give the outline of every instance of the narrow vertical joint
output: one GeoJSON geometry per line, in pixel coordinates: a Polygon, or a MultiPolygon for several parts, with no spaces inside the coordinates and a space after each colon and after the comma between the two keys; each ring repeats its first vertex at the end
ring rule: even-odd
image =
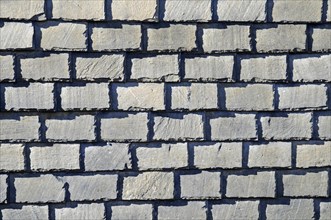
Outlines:
{"type": "Polygon", "coordinates": [[[314,139],[318,139],[318,115],[316,115],[316,112],[312,112],[311,115],[312,113],[312,138],[314,139]]]}
{"type": "Polygon", "coordinates": [[[196,41],[197,51],[199,52],[203,52],[203,27],[198,24],[197,23],[196,30],[196,41]]]}
{"type": "Polygon", "coordinates": [[[143,24],[141,24],[141,44],[140,46],[142,51],[147,51],[148,43],[147,29],[148,27],[143,24]]]}
{"type": "Polygon", "coordinates": [[[273,22],[272,11],[273,13],[274,0],[267,0],[266,7],[266,11],[265,9],[267,21],[269,24],[269,22],[273,22]]]}
{"type": "Polygon", "coordinates": [[[213,219],[212,214],[212,210],[211,212],[212,208],[212,204],[210,200],[208,200],[205,202],[206,212],[207,220],[211,220],[213,219]]]}
{"type": "Polygon", "coordinates": [[[255,53],[257,52],[256,45],[256,27],[253,26],[255,25],[251,25],[250,28],[250,35],[249,33],[250,40],[250,44],[251,50],[254,54],[255,53]]]}
{"type": "Polygon", "coordinates": [[[296,168],[296,159],[297,155],[296,157],[297,153],[297,143],[293,143],[292,141],[291,146],[291,167],[292,169],[296,168]]]}
{"type": "Polygon", "coordinates": [[[263,130],[261,120],[261,115],[257,114],[255,118],[256,120],[256,128],[257,136],[259,141],[263,139],[263,130]]]}
{"type": "Polygon", "coordinates": [[[85,146],[82,146],[82,144],[80,144],[79,153],[79,158],[80,170],[85,171],[85,161],[84,163],[85,159],[85,146]]]}
{"type": "Polygon", "coordinates": [[[306,51],[308,52],[312,52],[313,40],[313,29],[311,25],[307,24],[306,33],[307,38],[306,39],[306,51]]]}
{"type": "Polygon", "coordinates": [[[327,18],[328,14],[327,16],[328,10],[328,4],[331,4],[331,2],[328,2],[328,0],[323,0],[323,3],[321,11],[322,13],[321,18],[321,22],[323,22],[323,23],[327,21],[327,18]]]}
{"type": "Polygon", "coordinates": [[[314,219],[320,219],[320,200],[315,199],[313,202],[314,208],[314,219]]]}
{"type": "Polygon", "coordinates": [[[165,83],[164,86],[164,94],[165,110],[167,111],[171,110],[171,105],[172,89],[172,85],[168,83],[165,83]]]}
{"type": "Polygon", "coordinates": [[[152,141],[154,136],[154,114],[153,116],[151,112],[148,112],[148,120],[147,124],[148,130],[147,139],[148,141],[152,141]]]}
{"type": "Polygon", "coordinates": [[[250,143],[244,142],[242,144],[242,167],[244,168],[248,168],[249,151],[249,147],[250,143]]]}
{"type": "Polygon", "coordinates": [[[105,20],[107,21],[112,20],[112,7],[111,9],[112,5],[112,0],[106,0],[104,1],[104,5],[105,13],[104,11],[105,15],[105,20]]]}
{"type": "Polygon", "coordinates": [[[218,0],[211,0],[211,9],[212,17],[212,21],[218,21],[218,17],[217,10],[218,0]]]}
{"type": "Polygon", "coordinates": [[[86,38],[87,40],[87,51],[90,52],[93,50],[92,47],[92,39],[91,37],[93,32],[92,28],[92,24],[88,23],[87,24],[86,38]]]}
{"type": "Polygon", "coordinates": [[[97,142],[100,142],[101,140],[101,121],[99,113],[96,113],[94,117],[95,117],[95,137],[97,142]]]}
{"type": "Polygon", "coordinates": [[[185,66],[184,55],[181,53],[179,53],[178,57],[179,71],[179,75],[180,81],[184,81],[183,80],[185,76],[185,66]]]}
{"type": "Polygon", "coordinates": [[[292,82],[293,80],[293,56],[292,58],[289,54],[288,56],[287,54],[286,59],[287,66],[286,71],[286,79],[288,82],[292,82]]]}
{"type": "Polygon", "coordinates": [[[279,98],[278,85],[274,84],[273,86],[274,96],[273,105],[275,110],[279,110],[279,98]]]}
{"type": "Polygon", "coordinates": [[[23,152],[24,158],[24,170],[27,171],[31,171],[31,167],[30,154],[31,153],[30,146],[27,146],[25,143],[23,152]]]}
{"type": "Polygon", "coordinates": [[[47,142],[46,135],[46,120],[44,115],[39,115],[39,121],[40,125],[39,132],[39,140],[42,142],[47,142]]]}

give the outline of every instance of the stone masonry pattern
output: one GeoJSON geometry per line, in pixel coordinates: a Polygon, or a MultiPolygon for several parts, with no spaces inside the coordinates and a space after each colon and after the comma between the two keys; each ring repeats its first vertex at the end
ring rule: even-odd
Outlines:
{"type": "Polygon", "coordinates": [[[160,220],[164,219],[195,220],[303,219],[331,220],[331,0],[0,0],[0,220],[114,220],[160,220]]]}

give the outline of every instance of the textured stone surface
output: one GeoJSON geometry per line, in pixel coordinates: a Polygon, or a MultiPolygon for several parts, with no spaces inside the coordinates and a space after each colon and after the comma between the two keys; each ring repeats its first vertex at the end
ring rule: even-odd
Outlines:
{"type": "Polygon", "coordinates": [[[312,50],[315,51],[327,51],[331,49],[331,40],[329,36],[330,36],[331,32],[331,28],[325,29],[319,28],[315,28],[314,30],[313,28],[312,39],[313,37],[312,50]]]}
{"type": "Polygon", "coordinates": [[[45,19],[44,6],[44,0],[24,0],[26,1],[1,0],[0,9],[0,18],[15,19],[24,19],[39,20],[43,20],[45,19]]]}
{"type": "Polygon", "coordinates": [[[0,27],[0,34],[1,38],[0,45],[0,50],[7,49],[30,49],[34,47],[33,41],[34,29],[31,23],[9,22],[5,22],[3,26],[0,27]]]}
{"type": "Polygon", "coordinates": [[[319,116],[318,119],[318,131],[319,137],[320,139],[324,139],[331,140],[331,117],[330,115],[327,115],[323,116],[319,116]]]}
{"type": "Polygon", "coordinates": [[[258,219],[259,217],[259,213],[258,209],[259,203],[258,201],[238,201],[234,203],[236,204],[227,204],[213,205],[212,207],[212,211],[213,219],[222,219],[226,220],[241,219],[258,219]]]}
{"type": "Polygon", "coordinates": [[[314,219],[314,207],[313,200],[311,199],[291,199],[289,203],[290,204],[268,204],[266,210],[266,215],[267,219],[314,219]]]}
{"type": "Polygon", "coordinates": [[[0,177],[0,204],[6,202],[7,200],[7,180],[8,176],[3,174],[1,174],[0,177]]]}
{"type": "Polygon", "coordinates": [[[172,115],[175,117],[168,117],[158,116],[154,117],[154,128],[153,126],[154,135],[153,139],[158,140],[194,140],[203,139],[204,135],[203,128],[203,119],[201,115],[193,114],[186,115],[172,115]]]}
{"type": "Polygon", "coordinates": [[[193,202],[188,202],[187,205],[175,206],[159,206],[158,209],[158,219],[161,220],[171,219],[175,220],[186,219],[206,219],[206,210],[205,203],[203,202],[191,201],[193,202]]]}
{"type": "Polygon", "coordinates": [[[25,219],[34,219],[39,220],[48,219],[48,207],[46,206],[39,206],[35,205],[31,206],[30,205],[28,206],[22,206],[22,208],[16,209],[2,209],[1,211],[2,215],[2,219],[5,220],[25,219]]]}
{"type": "Polygon", "coordinates": [[[330,218],[331,214],[331,202],[321,202],[320,205],[320,220],[328,220],[330,218]]]}
{"type": "Polygon", "coordinates": [[[158,55],[160,56],[151,57],[132,59],[132,66],[131,79],[139,80],[144,81],[170,81],[168,82],[175,81],[179,81],[179,71],[178,56],[174,55],[158,55]]]}
{"type": "Polygon", "coordinates": [[[226,196],[229,197],[252,198],[261,197],[265,197],[274,198],[276,193],[275,172],[258,172],[254,175],[229,175],[227,178],[227,183],[226,196]]]}
{"type": "Polygon", "coordinates": [[[198,21],[206,21],[211,20],[212,15],[211,10],[211,0],[195,1],[180,1],[166,0],[162,0],[165,1],[165,5],[164,20],[177,21],[189,21],[193,20],[198,21]]]}
{"type": "Polygon", "coordinates": [[[203,29],[203,49],[205,52],[222,51],[243,51],[250,50],[249,26],[239,25],[230,25],[225,28],[221,29],[217,28],[218,29],[214,29],[209,28],[203,29]]]}
{"type": "Polygon", "coordinates": [[[131,205],[121,206],[111,206],[112,213],[111,215],[111,219],[116,220],[120,220],[124,219],[129,220],[135,220],[139,219],[146,220],[151,220],[153,219],[152,215],[153,211],[153,209],[152,205],[148,204],[129,204],[131,205]]]}
{"type": "Polygon", "coordinates": [[[34,146],[30,147],[30,165],[32,170],[37,171],[60,170],[76,170],[80,168],[79,161],[79,152],[80,146],[77,144],[55,144],[51,146],[34,146]]]}
{"type": "Polygon", "coordinates": [[[322,144],[301,144],[297,145],[296,150],[296,167],[308,168],[309,167],[316,167],[331,166],[331,142],[325,142],[322,144]]]}
{"type": "Polygon", "coordinates": [[[5,171],[20,171],[24,170],[24,145],[22,144],[10,144],[0,143],[0,170],[5,171]]]}
{"type": "Polygon", "coordinates": [[[39,129],[40,125],[39,121],[38,116],[17,116],[19,117],[4,119],[0,119],[0,140],[14,140],[18,141],[21,140],[25,141],[38,140],[39,138],[39,129]]]}
{"type": "Polygon", "coordinates": [[[78,204],[77,206],[72,208],[68,207],[64,208],[55,208],[55,218],[58,219],[64,220],[79,219],[87,219],[100,220],[104,220],[105,218],[105,208],[104,204],[78,204]]]}
{"type": "Polygon", "coordinates": [[[116,0],[112,0],[111,9],[112,9],[111,14],[112,15],[112,19],[117,20],[152,20],[156,18],[157,18],[157,0],[148,0],[130,1],[116,0]]]}
{"type": "Polygon", "coordinates": [[[175,144],[163,144],[159,147],[156,147],[147,145],[136,148],[136,156],[138,160],[138,168],[141,170],[155,169],[174,168],[180,168],[188,166],[188,159],[187,144],[183,143],[179,143],[175,144]]]}
{"type": "Polygon", "coordinates": [[[7,80],[13,80],[14,78],[14,61],[13,56],[9,55],[5,55],[7,56],[0,56],[0,81],[7,80]]]}
{"type": "Polygon", "coordinates": [[[84,159],[85,169],[87,171],[114,170],[122,170],[131,168],[131,159],[129,151],[129,144],[113,143],[108,143],[104,146],[89,146],[85,148],[85,155],[84,159]]]}
{"type": "Polygon", "coordinates": [[[137,176],[129,176],[124,178],[123,187],[123,193],[122,198],[125,200],[145,200],[168,199],[172,199],[174,196],[174,177],[172,173],[166,172],[146,172],[140,174],[137,176]]]}

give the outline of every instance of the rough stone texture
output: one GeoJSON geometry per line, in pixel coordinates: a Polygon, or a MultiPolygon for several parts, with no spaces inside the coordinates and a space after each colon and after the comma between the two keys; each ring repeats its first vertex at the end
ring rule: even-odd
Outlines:
{"type": "Polygon", "coordinates": [[[323,85],[300,85],[302,86],[288,87],[278,87],[279,101],[279,109],[289,109],[310,108],[327,108],[327,87],[323,85]]]}
{"type": "Polygon", "coordinates": [[[202,171],[201,173],[197,174],[192,174],[180,175],[181,193],[181,198],[188,199],[214,199],[219,198],[221,197],[220,188],[221,182],[220,173],[218,172],[210,172],[202,171]]]}
{"type": "Polygon", "coordinates": [[[225,28],[221,29],[219,28],[215,29],[207,28],[203,29],[203,49],[205,52],[222,51],[246,51],[250,50],[249,26],[239,25],[230,25],[225,28]]]}
{"type": "Polygon", "coordinates": [[[310,139],[312,135],[312,116],[310,113],[296,114],[298,113],[293,113],[286,116],[262,117],[261,116],[262,131],[262,135],[264,139],[269,140],[278,140],[299,139],[310,139]]]}
{"type": "Polygon", "coordinates": [[[305,50],[306,44],[306,25],[289,25],[291,24],[281,25],[281,24],[276,27],[269,28],[265,29],[260,29],[256,30],[256,45],[257,51],[262,52],[273,51],[277,52],[278,51],[300,51],[305,50]]]}
{"type": "Polygon", "coordinates": [[[62,178],[61,177],[62,181],[68,183],[69,185],[70,200],[73,201],[98,200],[102,199],[103,200],[115,199],[117,196],[117,175],[101,175],[97,174],[92,176],[66,176],[62,178]]]}
{"type": "Polygon", "coordinates": [[[80,23],[52,23],[47,27],[41,27],[41,45],[40,45],[43,50],[59,50],[66,51],[64,50],[81,51],[86,51],[87,49],[86,40],[87,42],[86,35],[87,28],[86,24],[80,23]]]}
{"type": "Polygon", "coordinates": [[[330,0],[328,0],[327,5],[328,5],[327,12],[327,21],[331,21],[331,4],[330,0]]]}
{"type": "Polygon", "coordinates": [[[226,196],[229,197],[252,198],[262,197],[275,198],[276,194],[275,172],[271,171],[271,172],[264,171],[266,172],[258,172],[254,175],[229,175],[227,178],[227,183],[226,196]]]}
{"type": "Polygon", "coordinates": [[[293,80],[296,81],[310,82],[317,81],[331,81],[331,55],[320,55],[322,56],[312,57],[296,57],[293,61],[293,80]]]}
{"type": "Polygon", "coordinates": [[[213,219],[222,219],[227,220],[240,219],[244,220],[245,219],[258,219],[259,217],[259,213],[258,209],[259,203],[258,201],[238,201],[234,203],[236,204],[227,204],[213,205],[212,207],[212,211],[213,219]]]}
{"type": "Polygon", "coordinates": [[[26,87],[5,87],[5,108],[8,110],[32,109],[38,109],[42,110],[43,109],[50,110],[54,108],[54,84],[50,83],[31,83],[26,87]]]}
{"type": "Polygon", "coordinates": [[[174,199],[174,177],[172,173],[168,172],[145,172],[135,176],[129,176],[124,178],[123,187],[123,194],[122,196],[123,200],[146,200],[169,199],[174,199]]]}
{"type": "Polygon", "coordinates": [[[24,203],[26,202],[33,203],[37,203],[39,202],[44,203],[63,202],[65,197],[64,183],[57,177],[50,174],[46,174],[39,177],[16,177],[14,182],[14,186],[16,191],[16,202],[20,202],[24,203]]]}
{"type": "Polygon", "coordinates": [[[111,14],[113,20],[152,20],[156,18],[157,18],[157,1],[155,0],[148,0],[130,1],[116,0],[112,0],[111,8],[112,8],[111,14]]]}
{"type": "Polygon", "coordinates": [[[283,177],[284,196],[299,197],[307,196],[308,197],[314,197],[318,196],[323,197],[327,197],[328,195],[328,172],[324,171],[321,171],[323,172],[311,173],[307,172],[306,174],[302,175],[288,174],[284,174],[283,177]]]}
{"type": "Polygon", "coordinates": [[[130,140],[143,141],[147,141],[148,129],[147,125],[148,121],[148,113],[138,113],[136,114],[129,114],[126,116],[117,118],[116,115],[111,116],[106,118],[101,118],[101,139],[106,140],[130,140]]]}
{"type": "Polygon", "coordinates": [[[223,117],[225,116],[210,119],[211,135],[211,140],[253,140],[257,138],[256,124],[255,115],[253,114],[236,114],[231,117],[223,117]]]}
{"type": "Polygon", "coordinates": [[[196,140],[203,139],[204,135],[203,122],[203,116],[196,114],[189,114],[187,115],[172,115],[175,117],[168,117],[158,116],[154,117],[154,128],[153,126],[154,135],[153,139],[156,140],[196,140]]]}
{"type": "Polygon", "coordinates": [[[274,96],[273,86],[265,84],[255,84],[251,85],[232,87],[225,87],[225,93],[226,109],[231,110],[242,110],[246,111],[253,110],[273,110],[274,108],[273,104],[274,96]]]}
{"type": "Polygon", "coordinates": [[[185,59],[185,74],[184,78],[192,80],[213,81],[222,79],[227,80],[231,80],[233,72],[234,60],[233,56],[208,56],[206,57],[199,57],[189,58],[185,59]]]}
{"type": "Polygon", "coordinates": [[[57,18],[68,20],[75,20],[79,19],[86,20],[86,19],[91,20],[100,20],[105,19],[104,6],[105,5],[104,0],[83,1],[79,0],[52,0],[52,18],[59,19],[57,18]]]}
{"type": "Polygon", "coordinates": [[[314,207],[313,200],[311,199],[291,199],[289,203],[290,204],[268,204],[266,208],[266,215],[267,219],[314,219],[314,207]]]}
{"type": "Polygon", "coordinates": [[[155,169],[176,168],[188,167],[188,159],[187,144],[183,143],[179,143],[175,144],[163,144],[159,147],[156,147],[147,145],[136,148],[136,156],[138,160],[138,168],[141,170],[155,169]]]}
{"type": "Polygon", "coordinates": [[[111,219],[114,220],[124,220],[122,219],[129,220],[135,220],[139,219],[144,220],[152,220],[153,218],[152,214],[153,212],[153,208],[151,204],[129,204],[131,205],[121,206],[111,206],[112,213],[111,215],[111,219]]]}
{"type": "Polygon", "coordinates": [[[331,41],[330,36],[331,32],[331,28],[325,29],[318,28],[314,28],[313,30],[312,39],[313,37],[312,50],[315,51],[327,51],[331,49],[331,41]]]}
{"type": "Polygon", "coordinates": [[[321,202],[320,205],[320,220],[326,220],[330,219],[331,213],[331,202],[321,202]]]}
{"type": "Polygon", "coordinates": [[[9,49],[30,49],[34,47],[33,41],[34,29],[31,23],[9,22],[4,22],[4,25],[0,27],[0,34],[1,38],[0,45],[0,50],[9,49]]]}
{"type": "Polygon", "coordinates": [[[71,208],[68,207],[64,208],[55,208],[55,218],[58,219],[64,220],[79,219],[84,219],[89,220],[87,219],[100,220],[104,220],[105,218],[105,208],[104,204],[79,204],[75,207],[71,208]]]}
{"type": "Polygon", "coordinates": [[[39,129],[40,125],[39,121],[38,116],[17,116],[19,117],[15,117],[6,119],[0,119],[0,140],[8,140],[23,141],[27,141],[38,140],[39,138],[39,129]]]}
{"type": "Polygon", "coordinates": [[[115,91],[113,91],[118,96],[116,97],[117,103],[117,109],[126,110],[144,110],[142,109],[151,110],[165,110],[164,91],[164,84],[148,83],[128,83],[126,84],[120,84],[112,85],[115,91]]]}
{"type": "Polygon", "coordinates": [[[3,171],[20,171],[24,170],[24,145],[22,144],[10,144],[0,143],[0,170],[3,171]]]}
{"type": "Polygon", "coordinates": [[[187,205],[183,206],[159,206],[158,209],[158,219],[161,220],[168,220],[173,219],[171,220],[191,219],[206,219],[206,207],[204,202],[192,201],[187,203],[187,205]]]}
{"type": "Polygon", "coordinates": [[[22,208],[18,209],[3,209],[1,210],[2,218],[3,220],[30,219],[34,219],[39,220],[48,219],[48,206],[39,206],[35,205],[31,206],[30,205],[28,206],[22,206],[22,208]]]}
{"type": "Polygon", "coordinates": [[[85,153],[84,162],[86,171],[92,171],[113,170],[121,170],[128,169],[132,168],[131,163],[131,159],[129,151],[129,144],[113,143],[108,143],[104,146],[89,146],[85,148],[85,153]]]}
{"type": "Polygon", "coordinates": [[[297,145],[296,150],[296,167],[308,168],[309,167],[316,167],[331,166],[331,142],[325,142],[322,144],[301,144],[297,145]]]}
{"type": "Polygon", "coordinates": [[[305,22],[317,22],[321,21],[322,13],[323,0],[315,0],[311,1],[301,0],[292,1],[276,0],[273,4],[273,8],[272,15],[273,21],[278,22],[282,21],[305,22]]]}
{"type": "Polygon", "coordinates": [[[47,130],[46,131],[46,139],[50,140],[65,141],[69,141],[84,140],[91,141],[95,139],[94,128],[95,130],[95,120],[93,115],[79,115],[64,119],[59,117],[52,119],[46,119],[46,122],[45,122],[47,130]],[[74,129],[76,128],[82,128],[80,129],[74,129]]]}
{"type": "Polygon", "coordinates": [[[124,78],[124,56],[122,55],[112,54],[114,55],[103,55],[99,57],[77,57],[75,65],[76,69],[76,78],[79,79],[86,80],[105,79],[113,81],[118,80],[122,81],[124,78]]]}
{"type": "Polygon", "coordinates": [[[91,37],[92,41],[92,46],[93,50],[97,51],[120,50],[131,50],[140,49],[141,45],[141,27],[138,25],[128,25],[124,24],[119,28],[109,28],[95,27],[93,28],[91,37]]]}
{"type": "Polygon", "coordinates": [[[180,1],[166,0],[162,0],[165,1],[165,5],[164,20],[173,21],[206,21],[211,20],[212,15],[211,10],[211,0],[195,1],[180,1]]]}
{"type": "Polygon", "coordinates": [[[0,9],[0,18],[13,19],[39,20],[43,20],[45,19],[44,6],[44,0],[24,0],[26,1],[1,0],[0,9]]]}
{"type": "Polygon", "coordinates": [[[318,130],[319,138],[322,139],[331,140],[331,117],[330,115],[326,115],[324,116],[319,116],[318,119],[318,130]]]}
{"type": "Polygon", "coordinates": [[[86,110],[95,109],[104,109],[109,108],[110,104],[109,105],[110,100],[109,95],[109,83],[88,83],[83,86],[68,86],[62,87],[61,92],[61,106],[63,110],[78,109],[86,110]]]}
{"type": "Polygon", "coordinates": [[[291,167],[291,147],[292,147],[290,142],[270,142],[267,144],[253,144],[249,146],[248,167],[291,167]]]}
{"type": "Polygon", "coordinates": [[[14,61],[13,56],[9,55],[5,55],[7,56],[0,56],[0,82],[4,80],[13,80],[14,78],[14,61]]]}
{"type": "Polygon", "coordinates": [[[193,83],[187,86],[185,85],[175,86],[171,87],[171,109],[186,109],[190,110],[205,109],[218,109],[218,88],[217,84],[211,83],[206,84],[198,83],[193,83]]]}
{"type": "Polygon", "coordinates": [[[195,33],[196,31],[196,27],[197,26],[193,25],[170,24],[169,27],[155,28],[148,28],[147,33],[148,39],[147,50],[171,50],[190,51],[196,48],[196,37],[195,33]]]}
{"type": "Polygon", "coordinates": [[[160,80],[168,82],[175,81],[179,81],[179,71],[178,56],[174,55],[160,55],[153,57],[148,57],[142,58],[132,59],[132,66],[131,79],[139,80],[144,81],[160,81],[160,80]]]}
{"type": "Polygon", "coordinates": [[[30,147],[30,165],[32,170],[35,171],[62,170],[76,170],[80,168],[79,161],[79,151],[80,147],[79,144],[55,144],[51,146],[34,146],[30,147]]]}
{"type": "Polygon", "coordinates": [[[0,204],[6,202],[7,200],[7,180],[8,176],[3,174],[1,174],[0,177],[0,204]]]}
{"type": "Polygon", "coordinates": [[[287,70],[286,56],[281,56],[275,56],[255,57],[247,56],[242,58],[240,63],[241,65],[240,80],[247,81],[254,81],[261,82],[265,81],[286,80],[286,68],[287,70]]]}
{"type": "Polygon", "coordinates": [[[62,54],[50,54],[49,56],[33,58],[26,58],[20,59],[21,69],[21,74],[23,79],[32,80],[41,80],[50,81],[62,79],[70,79],[69,70],[69,61],[68,63],[69,58],[68,54],[64,53],[62,54]]]}
{"type": "Polygon", "coordinates": [[[218,0],[217,5],[217,10],[218,20],[223,21],[264,21],[266,18],[266,14],[265,10],[266,4],[266,0],[246,0],[242,1],[224,0],[218,0]]]}
{"type": "Polygon", "coordinates": [[[204,144],[196,144],[194,147],[194,166],[200,169],[213,168],[238,168],[242,166],[242,144],[238,142],[239,143],[226,143],[204,144]]]}

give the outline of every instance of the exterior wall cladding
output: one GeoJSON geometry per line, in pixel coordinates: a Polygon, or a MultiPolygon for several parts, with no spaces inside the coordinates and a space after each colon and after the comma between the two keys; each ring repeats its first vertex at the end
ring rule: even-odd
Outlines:
{"type": "Polygon", "coordinates": [[[205,220],[270,219],[331,219],[331,0],[0,0],[0,220],[51,220],[152,219],[205,220]]]}

